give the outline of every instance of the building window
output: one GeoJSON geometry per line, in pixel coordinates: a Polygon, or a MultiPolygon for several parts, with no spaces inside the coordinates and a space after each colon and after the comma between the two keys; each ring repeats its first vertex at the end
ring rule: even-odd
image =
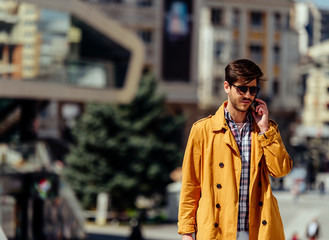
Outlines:
{"type": "Polygon", "coordinates": [[[8,59],[10,64],[11,63],[12,65],[14,57],[15,46],[13,45],[9,45],[9,54],[8,59]]]}
{"type": "Polygon", "coordinates": [[[34,35],[34,33],[32,32],[25,32],[24,35],[26,37],[30,37],[34,35]]]}
{"type": "Polygon", "coordinates": [[[4,49],[4,45],[2,44],[0,44],[0,61],[3,57],[4,49]]]}
{"type": "Polygon", "coordinates": [[[220,61],[222,60],[223,53],[224,47],[224,43],[220,41],[218,41],[214,43],[214,56],[215,60],[220,61]]]}
{"type": "Polygon", "coordinates": [[[276,26],[274,26],[276,30],[280,30],[282,28],[281,23],[281,14],[279,13],[274,13],[274,25],[276,26]]]}
{"type": "Polygon", "coordinates": [[[137,33],[139,37],[143,40],[143,42],[148,44],[152,42],[152,31],[148,30],[139,30],[137,33]]]}
{"type": "Polygon", "coordinates": [[[137,0],[137,6],[142,7],[152,7],[153,3],[153,1],[151,0],[137,0]]]}
{"type": "Polygon", "coordinates": [[[26,21],[25,20],[24,25],[28,26],[32,26],[36,24],[34,21],[26,21]]]}
{"type": "Polygon", "coordinates": [[[254,28],[258,28],[256,29],[262,28],[264,23],[263,22],[263,16],[262,12],[258,12],[255,11],[251,12],[251,27],[254,28]]]}
{"type": "Polygon", "coordinates": [[[29,48],[34,48],[34,44],[28,43],[24,45],[24,47],[29,48]]]}
{"type": "Polygon", "coordinates": [[[32,66],[26,66],[25,69],[26,71],[30,71],[34,69],[34,67],[32,66]]]}
{"type": "Polygon", "coordinates": [[[211,11],[211,24],[217,26],[222,26],[223,24],[223,9],[219,8],[212,8],[211,11]]]}
{"type": "Polygon", "coordinates": [[[215,77],[213,80],[214,82],[212,90],[213,92],[213,96],[219,96],[222,90],[223,85],[223,81],[221,77],[215,77]]]}
{"type": "Polygon", "coordinates": [[[287,14],[286,19],[286,29],[290,29],[290,16],[291,15],[287,14]]]}
{"type": "Polygon", "coordinates": [[[112,4],[110,3],[117,4],[121,4],[122,2],[122,0],[100,0],[100,2],[105,3],[109,3],[112,4]]]}
{"type": "Polygon", "coordinates": [[[239,9],[235,9],[233,10],[232,19],[232,24],[234,27],[238,27],[240,24],[240,13],[239,9]]]}
{"type": "Polygon", "coordinates": [[[276,45],[276,46],[273,47],[273,58],[275,59],[273,59],[275,64],[279,64],[280,62],[280,47],[276,45]]]}
{"type": "Polygon", "coordinates": [[[272,88],[273,90],[273,96],[277,96],[279,93],[279,83],[278,79],[274,79],[272,88]]]}
{"type": "Polygon", "coordinates": [[[263,47],[259,44],[251,44],[250,47],[250,58],[254,61],[258,63],[262,62],[262,57],[263,47]]]}
{"type": "Polygon", "coordinates": [[[26,16],[27,15],[34,14],[36,13],[35,9],[31,8],[27,8],[25,11],[26,16]]]}
{"type": "Polygon", "coordinates": [[[234,40],[232,44],[232,59],[238,59],[240,55],[239,54],[239,42],[238,40],[234,40]]]}

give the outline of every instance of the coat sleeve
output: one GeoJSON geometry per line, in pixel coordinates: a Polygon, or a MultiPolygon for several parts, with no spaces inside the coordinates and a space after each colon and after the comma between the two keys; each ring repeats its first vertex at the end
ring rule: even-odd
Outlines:
{"type": "Polygon", "coordinates": [[[292,167],[292,160],[289,155],[284,145],[281,137],[276,123],[270,120],[270,128],[266,133],[259,136],[258,137],[264,152],[265,160],[270,175],[274,177],[282,177],[286,175],[291,171],[292,167]]]}
{"type": "Polygon", "coordinates": [[[190,134],[185,152],[182,169],[182,186],[181,190],[179,207],[178,220],[178,234],[185,234],[192,233],[196,232],[196,212],[197,210],[201,192],[200,181],[201,150],[200,145],[200,135],[197,134],[196,126],[193,124],[190,134]]]}

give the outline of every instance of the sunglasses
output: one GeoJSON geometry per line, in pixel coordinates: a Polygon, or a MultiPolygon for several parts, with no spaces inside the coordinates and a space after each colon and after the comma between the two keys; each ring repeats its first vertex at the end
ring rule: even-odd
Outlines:
{"type": "Polygon", "coordinates": [[[253,87],[245,86],[237,86],[233,84],[230,84],[235,87],[236,87],[237,91],[240,95],[244,95],[245,94],[249,91],[250,95],[254,96],[258,94],[260,90],[260,88],[258,87],[251,86],[253,87]]]}

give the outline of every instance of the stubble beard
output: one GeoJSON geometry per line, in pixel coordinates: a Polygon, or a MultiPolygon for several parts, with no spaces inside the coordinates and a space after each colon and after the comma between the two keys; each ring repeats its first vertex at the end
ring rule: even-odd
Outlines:
{"type": "MultiPolygon", "coordinates": [[[[235,99],[235,101],[231,101],[233,107],[236,111],[244,113],[248,112],[248,111],[250,107],[251,103],[249,105],[245,110],[242,106],[239,106],[240,99],[235,99]]],[[[250,98],[249,100],[251,101],[250,98]]]]}

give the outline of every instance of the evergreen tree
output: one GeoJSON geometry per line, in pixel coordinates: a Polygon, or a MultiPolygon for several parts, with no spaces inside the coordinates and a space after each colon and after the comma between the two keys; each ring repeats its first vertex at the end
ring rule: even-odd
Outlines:
{"type": "Polygon", "coordinates": [[[119,210],[133,206],[137,195],[149,196],[155,193],[164,194],[166,185],[170,182],[169,173],[181,164],[182,152],[180,145],[184,121],[183,117],[169,114],[164,103],[164,98],[156,93],[156,83],[152,76],[147,75],[141,81],[139,89],[134,99],[130,104],[122,105],[88,104],[84,113],[77,123],[73,131],[76,142],[66,160],[65,175],[85,208],[91,208],[95,206],[97,193],[104,191],[110,194],[113,207],[119,210]]]}

